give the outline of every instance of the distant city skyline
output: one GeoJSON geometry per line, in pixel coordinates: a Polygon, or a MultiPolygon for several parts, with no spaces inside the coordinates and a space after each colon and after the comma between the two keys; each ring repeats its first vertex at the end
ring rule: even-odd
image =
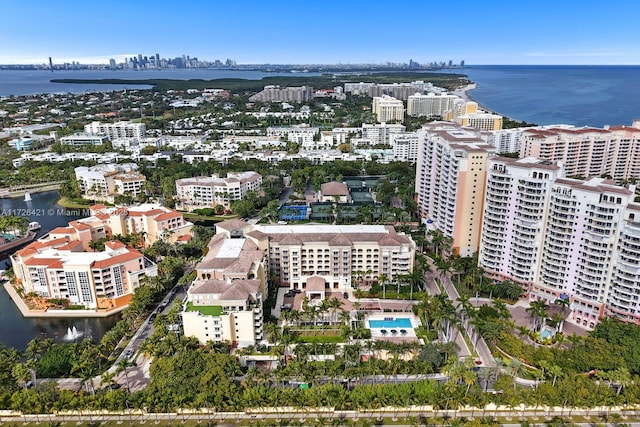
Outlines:
{"type": "Polygon", "coordinates": [[[158,53],[163,57],[179,57],[186,54],[210,61],[232,58],[239,64],[315,64],[407,62],[411,59],[420,63],[464,61],[468,64],[631,65],[640,64],[640,52],[635,45],[639,35],[636,23],[640,13],[640,7],[633,0],[623,0],[605,3],[587,0],[578,3],[543,0],[533,3],[502,0],[492,3],[462,0],[454,4],[408,0],[381,5],[361,0],[316,2],[300,2],[289,0],[226,2],[193,0],[177,3],[166,0],[90,2],[75,0],[61,0],[54,3],[44,0],[2,0],[4,21],[0,29],[0,40],[4,41],[0,54],[0,64],[47,64],[50,56],[54,63],[108,64],[113,57],[118,63],[140,54],[148,56],[158,53]]]}

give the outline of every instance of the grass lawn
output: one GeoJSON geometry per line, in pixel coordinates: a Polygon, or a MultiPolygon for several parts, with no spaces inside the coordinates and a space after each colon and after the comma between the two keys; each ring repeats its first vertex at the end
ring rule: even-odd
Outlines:
{"type": "Polygon", "coordinates": [[[194,306],[190,301],[187,305],[187,311],[197,311],[204,315],[213,316],[217,316],[221,315],[223,311],[221,306],[194,306]]]}
{"type": "Polygon", "coordinates": [[[64,197],[59,200],[58,200],[57,204],[61,206],[66,208],[77,209],[84,209],[95,204],[95,202],[89,200],[88,199],[86,204],[82,204],[74,202],[64,197]]]}
{"type": "Polygon", "coordinates": [[[238,218],[238,215],[215,215],[209,216],[186,212],[181,212],[184,218],[185,219],[191,221],[208,221],[219,222],[227,220],[234,219],[238,218]]]}

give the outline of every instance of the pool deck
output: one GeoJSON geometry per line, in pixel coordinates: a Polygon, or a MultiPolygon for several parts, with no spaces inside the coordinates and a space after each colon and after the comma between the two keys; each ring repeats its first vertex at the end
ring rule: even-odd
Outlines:
{"type": "Polygon", "coordinates": [[[367,327],[370,329],[372,338],[378,340],[383,340],[395,342],[401,342],[414,341],[418,339],[415,333],[415,328],[420,325],[420,321],[415,315],[406,313],[384,313],[369,315],[365,320],[365,324],[369,325],[368,321],[375,320],[383,321],[390,318],[394,319],[399,318],[411,320],[411,327],[395,327],[375,328],[367,327]],[[402,330],[406,332],[404,334],[400,332],[402,330]],[[396,333],[392,333],[392,331],[396,331],[396,333]]]}

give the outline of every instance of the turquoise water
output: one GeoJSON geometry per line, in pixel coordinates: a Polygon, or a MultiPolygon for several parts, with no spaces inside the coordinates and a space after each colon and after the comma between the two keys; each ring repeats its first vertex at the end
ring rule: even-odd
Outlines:
{"type": "Polygon", "coordinates": [[[369,320],[369,327],[372,328],[413,328],[410,318],[394,318],[391,320],[369,320]]]}
{"type": "Polygon", "coordinates": [[[540,337],[543,339],[547,339],[552,337],[553,336],[553,332],[549,329],[543,329],[540,333],[540,337]]]}

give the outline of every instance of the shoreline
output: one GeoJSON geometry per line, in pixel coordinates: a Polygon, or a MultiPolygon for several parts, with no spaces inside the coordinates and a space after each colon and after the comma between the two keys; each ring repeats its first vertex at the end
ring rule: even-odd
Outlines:
{"type": "Polygon", "coordinates": [[[42,311],[36,311],[30,310],[19,296],[13,287],[10,282],[6,281],[3,285],[9,296],[24,318],[104,318],[112,316],[124,310],[128,305],[119,307],[106,311],[100,311],[100,312],[84,310],[58,310],[54,312],[42,311]]]}
{"type": "Polygon", "coordinates": [[[0,189],[0,198],[18,198],[23,197],[27,193],[33,194],[51,191],[56,191],[60,189],[60,183],[55,183],[53,184],[48,184],[43,186],[39,186],[32,188],[28,188],[17,190],[5,189],[7,188],[0,189]]]}
{"type": "MultiPolygon", "coordinates": [[[[507,116],[503,114],[486,107],[473,98],[470,92],[478,88],[478,84],[474,82],[466,86],[455,90],[451,93],[461,98],[466,102],[474,102],[478,104],[478,109],[483,110],[489,113],[499,115],[506,119],[516,122],[521,122],[525,123],[527,122],[511,117],[507,116]]],[[[532,126],[539,126],[536,124],[532,124],[532,126]]]]}

